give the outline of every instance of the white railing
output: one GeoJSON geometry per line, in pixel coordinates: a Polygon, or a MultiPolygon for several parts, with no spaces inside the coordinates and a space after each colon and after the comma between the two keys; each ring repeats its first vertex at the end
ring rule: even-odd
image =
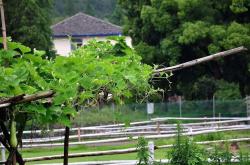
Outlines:
{"type": "MultiPolygon", "coordinates": [[[[141,136],[144,136],[145,138],[150,140],[164,138],[168,138],[176,136],[176,128],[177,124],[165,124],[166,121],[171,120],[184,120],[199,121],[194,123],[185,123],[180,125],[183,127],[182,134],[188,136],[193,136],[195,135],[229,131],[250,130],[250,125],[248,125],[250,118],[240,118],[235,118],[156,118],[149,121],[137,122],[131,123],[129,127],[125,127],[125,124],[118,124],[86,127],[71,128],[71,133],[70,137],[71,142],[69,144],[70,146],[77,145],[101,145],[111,143],[119,143],[127,141],[136,140],[141,136]],[[98,139],[100,140],[91,140],[91,138],[98,139]]],[[[55,136],[53,137],[47,137],[31,138],[23,139],[23,148],[30,148],[53,147],[59,147],[64,146],[62,142],[65,136],[55,136]]],[[[26,136],[29,134],[36,134],[38,137],[43,131],[41,130],[34,131],[25,131],[26,136]]],[[[53,133],[63,133],[65,129],[55,129],[53,130],[49,130],[53,133]]],[[[232,140],[250,141],[250,136],[249,138],[231,139],[232,140]]],[[[198,144],[203,144],[214,143],[213,142],[198,142],[198,144]]],[[[2,153],[5,153],[5,150],[3,146],[1,146],[2,153]]],[[[5,161],[5,156],[6,155],[2,154],[2,160],[5,161]]],[[[160,147],[171,147],[171,145],[166,145],[164,146],[157,146],[160,147]]],[[[31,161],[37,158],[30,158],[26,160],[31,161]]],[[[223,141],[216,141],[215,143],[220,142],[224,142],[223,141]]]]}

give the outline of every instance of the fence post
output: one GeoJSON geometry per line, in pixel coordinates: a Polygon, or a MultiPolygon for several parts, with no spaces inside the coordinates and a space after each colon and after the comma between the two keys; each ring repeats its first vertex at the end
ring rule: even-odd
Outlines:
{"type": "MultiPolygon", "coordinates": [[[[221,113],[219,113],[219,121],[221,121],[221,113]]],[[[220,128],[220,122],[218,125],[218,128],[220,128]]]]}
{"type": "Polygon", "coordinates": [[[188,133],[189,133],[192,140],[193,140],[193,134],[192,136],[193,131],[192,127],[189,127],[188,129],[188,133]]]}
{"type": "Polygon", "coordinates": [[[250,96],[246,96],[246,105],[247,117],[250,117],[250,96]]]}
{"type": "Polygon", "coordinates": [[[77,130],[78,134],[78,141],[81,142],[81,130],[78,126],[78,132],[77,130]]]}
{"type": "Polygon", "coordinates": [[[157,133],[160,134],[160,121],[158,121],[156,122],[157,126],[157,133]]]}
{"type": "MultiPolygon", "coordinates": [[[[250,117],[250,96],[246,96],[246,113],[247,117],[250,117]]],[[[250,124],[250,121],[248,121],[247,124],[250,124]]]]}
{"type": "Polygon", "coordinates": [[[213,118],[215,118],[215,95],[213,95],[213,118]]]}
{"type": "Polygon", "coordinates": [[[154,142],[153,141],[149,141],[148,144],[149,153],[149,157],[148,161],[149,159],[149,164],[152,165],[153,165],[154,161],[154,142]]]}
{"type": "Polygon", "coordinates": [[[1,150],[2,162],[5,162],[6,160],[5,152],[5,148],[1,143],[1,150]]]}
{"type": "Polygon", "coordinates": [[[179,96],[179,109],[180,117],[182,117],[182,98],[183,97],[179,96]]]}

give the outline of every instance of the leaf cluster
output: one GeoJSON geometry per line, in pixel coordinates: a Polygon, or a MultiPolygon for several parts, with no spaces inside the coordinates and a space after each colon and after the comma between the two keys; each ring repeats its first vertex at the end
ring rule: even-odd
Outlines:
{"type": "Polygon", "coordinates": [[[141,57],[136,54],[134,50],[130,48],[125,44],[124,40],[119,38],[113,46],[110,42],[102,42],[92,41],[87,45],[75,51],[68,57],[57,56],[55,59],[51,60],[44,58],[44,52],[35,50],[32,52],[30,48],[24,46],[18,43],[8,42],[9,50],[0,50],[0,97],[5,98],[15,96],[21,94],[32,94],[40,91],[53,90],[56,92],[52,100],[46,100],[34,102],[19,106],[15,108],[16,113],[27,113],[31,114],[32,118],[45,123],[58,122],[65,125],[71,125],[68,116],[74,116],[80,107],[96,106],[107,103],[111,101],[121,104],[130,100],[135,100],[139,101],[155,91],[148,82],[153,70],[150,66],[141,63],[141,57]]]}

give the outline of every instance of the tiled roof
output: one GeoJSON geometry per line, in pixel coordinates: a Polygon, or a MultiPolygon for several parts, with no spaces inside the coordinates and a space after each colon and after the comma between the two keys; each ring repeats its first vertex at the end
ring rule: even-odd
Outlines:
{"type": "Polygon", "coordinates": [[[104,36],[117,35],[121,35],[122,31],[121,27],[102,20],[86,14],[82,13],[77,13],[77,14],[62,21],[56,24],[51,27],[53,32],[53,37],[59,37],[70,36],[74,37],[80,36],[78,37],[91,36],[104,36]]]}

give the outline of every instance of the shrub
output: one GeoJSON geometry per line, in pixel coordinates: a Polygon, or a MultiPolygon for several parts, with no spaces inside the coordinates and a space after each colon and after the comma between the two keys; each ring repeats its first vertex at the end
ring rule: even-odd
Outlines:
{"type": "Polygon", "coordinates": [[[170,164],[173,165],[203,165],[206,159],[204,156],[203,151],[187,137],[181,135],[181,130],[183,129],[179,126],[181,125],[179,123],[177,126],[178,133],[177,134],[176,141],[172,149],[169,154],[170,158],[170,164]]]}
{"type": "Polygon", "coordinates": [[[195,138],[196,141],[211,141],[220,140],[224,139],[224,134],[220,132],[214,132],[216,133],[212,133],[201,135],[200,135],[196,137],[195,138]]]}
{"type": "Polygon", "coordinates": [[[249,165],[250,163],[250,158],[248,153],[244,153],[241,151],[240,151],[238,159],[239,161],[239,165],[249,165]]]}
{"type": "Polygon", "coordinates": [[[137,153],[137,158],[139,161],[137,165],[148,165],[149,163],[149,152],[147,146],[147,140],[143,137],[139,137],[137,147],[138,152],[137,153]]]}
{"type": "Polygon", "coordinates": [[[224,164],[229,165],[232,163],[231,159],[233,158],[233,154],[230,151],[229,145],[227,142],[225,150],[222,149],[221,151],[216,145],[213,152],[211,154],[210,152],[209,158],[211,159],[211,163],[215,165],[220,165],[224,164]]]}

